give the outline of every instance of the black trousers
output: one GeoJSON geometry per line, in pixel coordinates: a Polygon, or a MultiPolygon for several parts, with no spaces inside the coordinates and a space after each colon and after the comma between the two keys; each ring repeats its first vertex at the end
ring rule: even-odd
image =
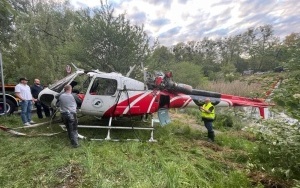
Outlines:
{"type": "Polygon", "coordinates": [[[43,119],[43,114],[42,112],[44,111],[46,117],[50,117],[50,111],[49,107],[42,103],[42,102],[39,101],[35,103],[37,115],[39,116],[37,117],[41,119],[42,117],[43,119]]]}
{"type": "Polygon", "coordinates": [[[69,140],[70,138],[71,144],[71,145],[75,147],[79,145],[78,138],[78,130],[77,117],[75,113],[62,113],[62,119],[67,129],[69,140]]]}

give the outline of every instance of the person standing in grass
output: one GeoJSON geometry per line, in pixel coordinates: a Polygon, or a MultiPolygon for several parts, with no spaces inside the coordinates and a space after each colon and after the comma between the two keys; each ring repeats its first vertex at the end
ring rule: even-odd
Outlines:
{"type": "Polygon", "coordinates": [[[18,83],[15,87],[15,95],[21,100],[20,104],[21,108],[21,118],[24,125],[24,126],[28,126],[35,123],[35,122],[31,120],[31,116],[32,104],[34,103],[34,99],[32,96],[30,88],[27,84],[29,80],[26,78],[24,77],[19,79],[19,85],[18,83]]]}
{"type": "Polygon", "coordinates": [[[46,117],[50,117],[50,110],[48,106],[44,104],[40,101],[39,102],[38,97],[39,93],[45,88],[40,84],[40,80],[36,78],[35,80],[34,78],[34,84],[31,88],[31,92],[33,97],[35,100],[36,111],[38,116],[38,118],[42,119],[43,118],[43,114],[42,112],[44,111],[46,117]]]}
{"type": "Polygon", "coordinates": [[[208,132],[208,141],[210,142],[214,142],[215,135],[214,133],[213,126],[213,122],[215,119],[215,108],[211,102],[209,97],[205,99],[205,103],[204,105],[199,107],[199,108],[201,112],[201,116],[205,126],[208,132]]]}
{"type": "Polygon", "coordinates": [[[60,94],[56,95],[56,97],[59,101],[59,104],[61,116],[65,126],[66,126],[69,138],[71,142],[72,147],[76,148],[79,147],[78,137],[78,133],[77,128],[78,128],[77,121],[76,112],[77,108],[77,104],[75,99],[73,95],[72,94],[72,86],[70,85],[66,85],[64,88],[64,92],[60,94]]]}

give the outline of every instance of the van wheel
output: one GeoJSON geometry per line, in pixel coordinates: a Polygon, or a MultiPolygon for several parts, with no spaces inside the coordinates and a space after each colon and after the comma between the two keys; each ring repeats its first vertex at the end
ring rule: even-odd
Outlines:
{"type": "MultiPolygon", "coordinates": [[[[6,100],[6,106],[7,114],[11,114],[14,113],[16,105],[15,107],[15,105],[11,100],[7,99],[6,100]]],[[[0,99],[0,115],[3,115],[4,114],[4,110],[3,99],[0,99]]]]}

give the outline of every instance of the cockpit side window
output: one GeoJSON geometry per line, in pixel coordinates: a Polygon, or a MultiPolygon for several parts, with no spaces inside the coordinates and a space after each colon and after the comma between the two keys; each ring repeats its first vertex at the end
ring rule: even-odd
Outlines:
{"type": "Polygon", "coordinates": [[[95,78],[95,79],[89,93],[92,95],[114,95],[116,93],[117,87],[117,81],[113,79],[101,78],[95,78]]]}

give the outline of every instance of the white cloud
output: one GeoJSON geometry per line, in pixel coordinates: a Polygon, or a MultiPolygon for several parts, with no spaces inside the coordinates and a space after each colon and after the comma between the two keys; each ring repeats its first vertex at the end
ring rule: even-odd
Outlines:
{"type": "MultiPolygon", "coordinates": [[[[204,0],[127,0],[108,0],[108,2],[114,5],[116,13],[126,13],[127,18],[134,24],[143,25],[150,37],[154,38],[158,37],[161,44],[168,46],[181,42],[187,42],[191,40],[198,40],[204,37],[220,37],[245,32],[247,28],[270,24],[272,25],[276,35],[283,37],[293,32],[300,32],[300,1],[296,0],[263,0],[240,1],[232,0],[212,0],[208,1],[204,0]]],[[[72,4],[78,7],[83,6],[94,7],[100,5],[100,0],[71,0],[72,4]]]]}

